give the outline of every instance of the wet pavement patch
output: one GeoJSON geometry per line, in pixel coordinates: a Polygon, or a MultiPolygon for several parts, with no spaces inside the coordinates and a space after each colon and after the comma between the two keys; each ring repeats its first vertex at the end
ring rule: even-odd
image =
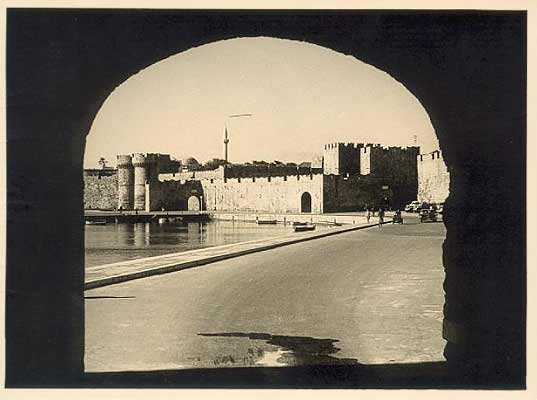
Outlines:
{"type": "Polygon", "coordinates": [[[356,359],[348,358],[338,358],[333,355],[341,350],[333,345],[339,340],[326,338],[320,339],[303,336],[293,336],[273,335],[265,333],[256,333],[229,332],[225,333],[199,333],[198,336],[211,337],[219,337],[246,338],[250,340],[264,341],[266,344],[277,347],[276,351],[256,350],[258,351],[251,350],[250,355],[258,360],[253,365],[266,366],[289,366],[312,365],[355,365],[359,363],[356,359]]]}

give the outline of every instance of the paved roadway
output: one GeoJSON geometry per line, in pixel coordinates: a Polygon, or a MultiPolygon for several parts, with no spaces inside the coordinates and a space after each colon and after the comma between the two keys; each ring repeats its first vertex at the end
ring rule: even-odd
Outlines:
{"type": "Polygon", "coordinates": [[[441,246],[446,233],[442,223],[419,224],[391,225],[346,233],[231,259],[196,268],[86,291],[86,371],[148,370],[178,368],[297,365],[321,363],[336,364],[441,361],[444,342],[441,337],[443,293],[443,268],[441,262],[441,246]]]}

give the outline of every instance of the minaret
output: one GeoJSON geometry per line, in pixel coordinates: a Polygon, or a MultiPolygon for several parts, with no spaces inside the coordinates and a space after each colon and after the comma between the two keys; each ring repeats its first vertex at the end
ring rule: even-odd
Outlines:
{"type": "Polygon", "coordinates": [[[224,141],[224,159],[227,165],[228,161],[228,145],[229,141],[227,129],[227,127],[225,124],[224,141]]]}

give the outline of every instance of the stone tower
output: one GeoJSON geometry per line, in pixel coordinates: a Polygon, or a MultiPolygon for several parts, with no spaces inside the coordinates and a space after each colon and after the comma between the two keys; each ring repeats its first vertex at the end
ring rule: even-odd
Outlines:
{"type": "Polygon", "coordinates": [[[146,159],[145,155],[140,153],[133,154],[134,178],[134,210],[145,210],[145,201],[147,174],[146,163],[146,159]]]}
{"type": "Polygon", "coordinates": [[[124,210],[132,210],[134,207],[134,199],[133,195],[134,189],[134,170],[132,162],[132,157],[129,155],[118,155],[117,158],[118,180],[118,209],[120,207],[124,210]]]}
{"type": "Polygon", "coordinates": [[[344,175],[348,174],[352,175],[360,173],[360,149],[364,145],[357,143],[330,143],[324,145],[323,160],[324,164],[323,166],[325,175],[344,175]]]}

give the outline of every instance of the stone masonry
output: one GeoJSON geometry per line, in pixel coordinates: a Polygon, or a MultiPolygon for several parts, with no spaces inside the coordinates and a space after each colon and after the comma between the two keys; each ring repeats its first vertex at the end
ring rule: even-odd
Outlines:
{"type": "Polygon", "coordinates": [[[438,150],[428,154],[423,154],[418,156],[418,179],[419,183],[418,188],[418,201],[432,203],[443,203],[449,194],[450,175],[442,157],[442,153],[438,150]]]}
{"type": "Polygon", "coordinates": [[[118,175],[116,169],[108,170],[91,169],[93,170],[84,170],[84,209],[93,209],[110,210],[115,209],[118,201],[118,175]]]}

